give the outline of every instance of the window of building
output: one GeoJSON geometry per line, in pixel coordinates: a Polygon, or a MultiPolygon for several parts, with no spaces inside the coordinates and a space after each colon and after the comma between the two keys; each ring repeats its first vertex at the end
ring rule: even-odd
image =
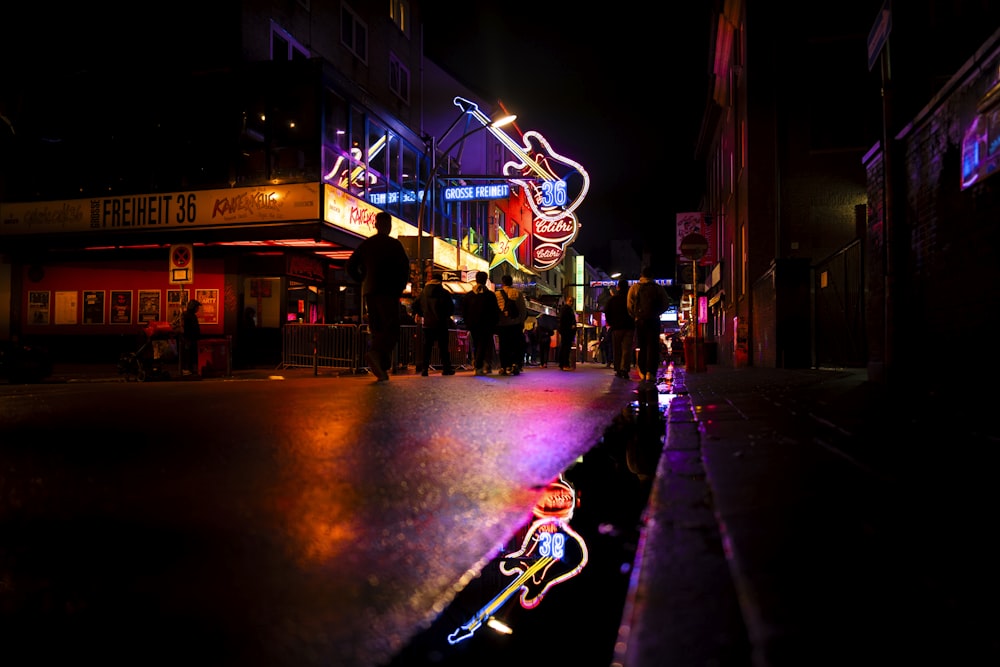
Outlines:
{"type": "Polygon", "coordinates": [[[342,44],[363,62],[367,64],[367,39],[368,31],[367,26],[353,10],[346,4],[341,4],[341,38],[342,44]]]}
{"type": "Polygon", "coordinates": [[[391,53],[389,67],[389,86],[392,91],[405,102],[409,103],[410,81],[410,73],[408,69],[397,57],[394,53],[391,53]]]}
{"type": "Polygon", "coordinates": [[[390,18],[397,26],[406,37],[410,37],[410,5],[409,0],[390,0],[390,18]]]}
{"type": "Polygon", "coordinates": [[[739,135],[739,162],[741,171],[746,168],[747,141],[746,136],[746,120],[740,120],[739,127],[740,128],[739,135]]]}
{"type": "Polygon", "coordinates": [[[748,250],[748,241],[747,228],[745,223],[740,223],[740,287],[738,296],[742,297],[748,290],[747,279],[749,269],[748,250]]]}
{"type": "Polygon", "coordinates": [[[285,30],[272,21],[271,26],[271,59],[277,61],[307,60],[310,56],[309,49],[297,41],[285,30]]]}

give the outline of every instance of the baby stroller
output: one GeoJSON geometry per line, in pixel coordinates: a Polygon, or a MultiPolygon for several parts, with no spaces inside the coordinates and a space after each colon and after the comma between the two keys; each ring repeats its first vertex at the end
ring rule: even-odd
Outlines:
{"type": "Polygon", "coordinates": [[[127,382],[135,380],[141,382],[158,379],[169,379],[170,374],[166,366],[178,363],[176,333],[170,322],[162,321],[150,321],[141,331],[139,335],[140,344],[137,350],[121,354],[118,363],[118,372],[127,382]]]}

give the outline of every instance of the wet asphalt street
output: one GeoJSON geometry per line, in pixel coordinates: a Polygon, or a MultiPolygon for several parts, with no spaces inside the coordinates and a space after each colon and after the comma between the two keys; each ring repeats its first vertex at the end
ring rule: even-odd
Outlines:
{"type": "MultiPolygon", "coordinates": [[[[0,387],[0,642],[5,648],[3,665],[51,665],[88,661],[106,665],[220,665],[265,666],[442,664],[434,647],[435,627],[456,631],[511,582],[490,566],[519,544],[548,485],[562,476],[576,495],[575,510],[553,537],[577,534],[586,546],[586,564],[577,574],[551,584],[534,610],[512,603],[497,610],[520,630],[515,637],[572,658],[557,638],[568,633],[614,639],[634,546],[635,522],[648,490],[641,460],[655,468],[658,440],[637,454],[633,435],[604,436],[624,428],[638,383],[619,379],[601,365],[579,365],[576,372],[532,368],[518,377],[394,376],[388,384],[374,384],[370,376],[316,377],[300,374],[277,380],[22,385],[0,387]]],[[[457,656],[490,646],[487,631],[481,629],[447,655],[457,656]]],[[[552,566],[550,582],[564,574],[565,559],[552,566]]]]}

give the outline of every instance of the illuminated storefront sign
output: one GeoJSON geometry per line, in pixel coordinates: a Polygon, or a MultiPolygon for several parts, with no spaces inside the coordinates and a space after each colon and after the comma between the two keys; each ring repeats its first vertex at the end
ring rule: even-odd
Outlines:
{"type": "Polygon", "coordinates": [[[377,205],[382,207],[399,203],[417,203],[422,195],[423,191],[403,190],[405,191],[393,191],[388,193],[382,192],[369,192],[368,199],[371,204],[377,205]]]}
{"type": "Polygon", "coordinates": [[[566,249],[575,239],[580,228],[575,212],[589,190],[590,176],[581,164],[555,152],[543,135],[532,129],[522,135],[522,144],[516,141],[500,128],[492,125],[492,120],[480,111],[475,103],[457,96],[454,103],[477,119],[518,159],[503,165],[503,173],[516,185],[522,189],[533,214],[533,236],[535,241],[531,267],[540,270],[547,270],[560,263],[565,255],[566,249]]]}
{"type": "Polygon", "coordinates": [[[576,311],[582,313],[585,309],[584,293],[585,277],[585,260],[583,255],[577,255],[574,259],[576,264],[573,268],[573,281],[575,285],[574,290],[575,307],[576,311]]]}
{"type": "Polygon", "coordinates": [[[502,228],[498,228],[498,238],[497,242],[489,244],[494,254],[493,260],[491,262],[489,268],[492,269],[504,262],[509,263],[516,268],[522,268],[516,256],[516,250],[526,239],[528,235],[523,235],[510,239],[502,228]]]}
{"type": "Polygon", "coordinates": [[[283,222],[318,218],[320,206],[318,183],[290,185],[147,194],[42,202],[0,204],[0,235],[76,232],[116,232],[157,231],[237,225],[255,222],[283,222]]]}
{"type": "MultiPolygon", "coordinates": [[[[375,235],[375,217],[380,209],[365,201],[330,185],[324,185],[324,212],[323,219],[326,223],[364,237],[375,235]]],[[[417,235],[416,227],[393,216],[391,235],[395,237],[417,235]]]]}
{"type": "Polygon", "coordinates": [[[444,201],[463,201],[484,200],[505,199],[509,197],[510,191],[510,186],[506,183],[500,184],[485,184],[461,186],[455,186],[442,188],[442,197],[444,201]]]}
{"type": "Polygon", "coordinates": [[[365,169],[364,163],[370,163],[384,149],[391,137],[383,135],[370,146],[366,160],[362,160],[363,152],[356,144],[350,148],[350,161],[342,155],[338,156],[333,166],[324,177],[324,181],[330,182],[336,179],[339,187],[346,190],[351,187],[361,189],[372,186],[378,183],[378,179],[376,175],[365,169]]]}
{"type": "MultiPolygon", "coordinates": [[[[619,281],[615,279],[610,280],[594,280],[590,281],[589,286],[592,288],[616,288],[619,281]]],[[[657,284],[665,287],[669,287],[673,285],[673,279],[664,279],[660,278],[653,281],[657,284]]],[[[638,282],[638,280],[629,280],[628,282],[630,286],[638,282]]]]}
{"type": "Polygon", "coordinates": [[[996,82],[977,105],[977,115],[963,134],[961,161],[961,188],[965,189],[977,182],[1000,171],[1000,82],[996,82]]]}

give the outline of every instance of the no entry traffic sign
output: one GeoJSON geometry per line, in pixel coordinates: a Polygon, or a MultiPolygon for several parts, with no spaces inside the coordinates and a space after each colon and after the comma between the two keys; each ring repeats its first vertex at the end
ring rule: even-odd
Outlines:
{"type": "Polygon", "coordinates": [[[708,250],[708,241],[705,236],[697,233],[691,233],[683,237],[681,243],[680,248],[683,255],[687,258],[693,260],[701,259],[705,255],[708,250]]]}

